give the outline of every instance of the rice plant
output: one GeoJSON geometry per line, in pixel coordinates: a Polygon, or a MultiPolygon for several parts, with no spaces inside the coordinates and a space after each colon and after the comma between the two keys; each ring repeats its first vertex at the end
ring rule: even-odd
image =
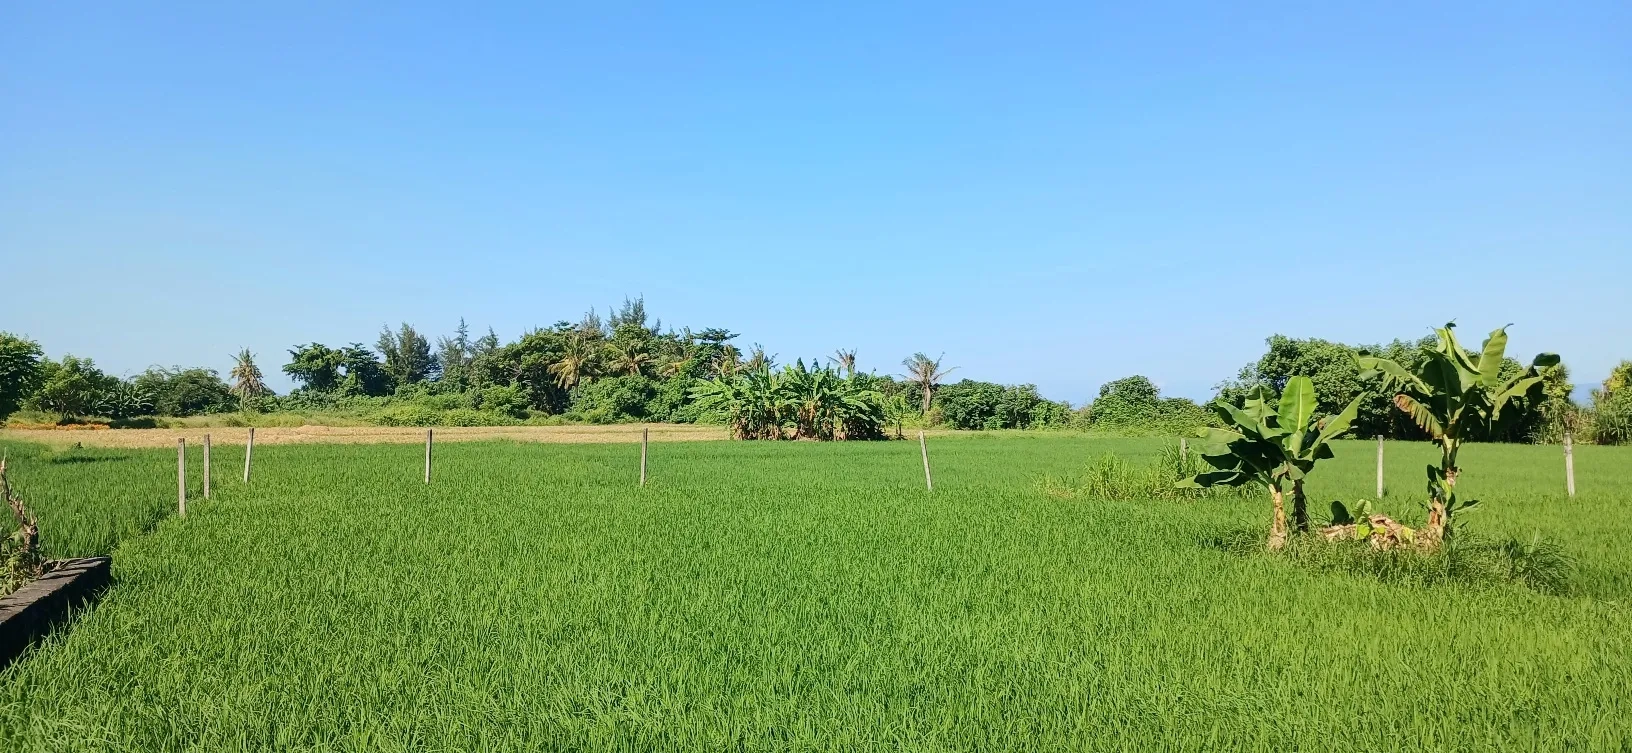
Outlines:
{"type": "MultiPolygon", "coordinates": [[[[1397,571],[1377,577],[1345,566],[1319,567],[1262,552],[1262,498],[1117,499],[1039,494],[1035,479],[1079,472],[1088,460],[1112,453],[1136,470],[1178,461],[1173,441],[1001,433],[930,438],[936,490],[923,489],[918,443],[711,442],[652,444],[648,486],[637,488],[639,445],[439,444],[435,482],[421,481],[422,448],[412,445],[272,445],[257,447],[252,484],[236,480],[243,449],[217,441],[214,498],[198,500],[199,452],[188,450],[193,498],[185,520],[175,518],[175,449],[48,449],[9,444],[13,481],[39,518],[50,557],[113,553],[115,585],[100,602],[0,674],[0,750],[1175,750],[1615,750],[1632,738],[1632,624],[1626,613],[1632,575],[1632,448],[1577,447],[1578,497],[1564,498],[1557,448],[1465,444],[1460,455],[1470,492],[1496,503],[1466,520],[1449,556],[1480,540],[1533,542],[1510,552],[1473,550],[1465,560],[1376,561],[1397,571]],[[1550,576],[1545,541],[1570,554],[1567,590],[1531,586],[1550,576]],[[1428,573],[1427,568],[1508,567],[1514,578],[1472,580],[1428,573]],[[1235,529],[1253,537],[1250,557],[1205,544],[1235,529]]],[[[1373,443],[1342,443],[1308,483],[1311,500],[1357,499],[1374,488],[1373,443]]],[[[1407,488],[1439,452],[1430,444],[1390,447],[1389,486],[1407,488]]],[[[1418,499],[1389,496],[1378,503],[1413,523],[1427,514],[1418,499]]]]}

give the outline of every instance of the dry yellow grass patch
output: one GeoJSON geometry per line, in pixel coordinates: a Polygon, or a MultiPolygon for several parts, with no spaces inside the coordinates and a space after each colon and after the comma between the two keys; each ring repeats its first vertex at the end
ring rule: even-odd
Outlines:
{"type": "MultiPolygon", "coordinates": [[[[213,427],[172,429],[123,429],[99,431],[70,431],[27,429],[0,429],[0,439],[31,442],[55,446],[67,446],[77,443],[87,446],[131,448],[175,446],[177,438],[185,438],[190,443],[199,442],[207,432],[215,445],[245,444],[248,434],[248,428],[213,427]]],[[[437,442],[500,440],[548,443],[616,443],[639,442],[643,426],[637,425],[587,426],[437,427],[434,434],[437,442]]],[[[425,429],[416,427],[352,427],[302,426],[298,427],[259,427],[255,433],[256,445],[418,443],[424,442],[425,429]]],[[[652,441],[708,441],[729,439],[725,427],[669,424],[648,424],[652,441]]]]}

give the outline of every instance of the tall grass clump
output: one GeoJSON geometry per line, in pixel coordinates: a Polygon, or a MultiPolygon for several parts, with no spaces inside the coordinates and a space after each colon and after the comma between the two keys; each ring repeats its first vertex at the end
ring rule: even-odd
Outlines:
{"type": "Polygon", "coordinates": [[[1263,490],[1260,485],[1250,484],[1236,487],[1184,488],[1177,484],[1204,471],[1205,465],[1197,452],[1180,452],[1177,446],[1163,446],[1152,459],[1142,462],[1131,461],[1114,453],[1101,454],[1074,473],[1045,475],[1039,483],[1042,490],[1049,496],[1066,499],[1082,498],[1112,500],[1179,500],[1209,498],[1247,499],[1262,496],[1263,490]]]}
{"type": "MultiPolygon", "coordinates": [[[[1436,586],[1483,587],[1500,584],[1519,585],[1544,594],[1563,595],[1570,593],[1575,561],[1558,542],[1543,538],[1538,531],[1528,538],[1485,536],[1464,530],[1444,546],[1432,549],[1413,547],[1379,548],[1361,540],[1329,540],[1316,537],[1297,537],[1272,558],[1317,571],[1350,574],[1395,584],[1419,587],[1436,586]]],[[[1247,557],[1272,557],[1262,548],[1261,536],[1251,529],[1234,529],[1207,537],[1208,544],[1247,557]]]]}

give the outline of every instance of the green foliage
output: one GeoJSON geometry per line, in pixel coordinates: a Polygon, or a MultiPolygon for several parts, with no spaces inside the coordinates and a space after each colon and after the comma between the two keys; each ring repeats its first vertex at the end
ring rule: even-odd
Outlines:
{"type": "Polygon", "coordinates": [[[1592,440],[1598,444],[1615,445],[1632,443],[1632,390],[1624,387],[1614,392],[1594,391],[1589,428],[1592,440]]]}
{"type": "Polygon", "coordinates": [[[471,387],[473,381],[471,373],[475,353],[475,345],[470,338],[468,324],[461,318],[454,337],[439,337],[435,360],[440,369],[439,380],[448,391],[462,392],[471,387]]]}
{"type": "MultiPolygon", "coordinates": [[[[1277,558],[1314,571],[1370,578],[1397,587],[1434,588],[1455,587],[1482,590],[1504,585],[1518,585],[1549,596],[1571,594],[1574,562],[1559,543],[1534,534],[1528,538],[1492,539],[1466,532],[1441,547],[1430,549],[1411,547],[1377,549],[1362,539],[1332,541],[1314,537],[1295,538],[1277,558]]],[[[1211,544],[1248,557],[1262,552],[1261,537],[1247,528],[1216,536],[1211,544]]]]}
{"type": "Polygon", "coordinates": [[[264,384],[262,372],[254,360],[254,355],[246,347],[234,356],[234,365],[228,376],[233,380],[231,392],[239,398],[241,408],[249,401],[271,393],[270,389],[264,384]]]}
{"type": "Polygon", "coordinates": [[[528,405],[527,396],[518,385],[495,385],[475,392],[474,407],[487,412],[496,413],[515,418],[526,418],[528,405]]]}
{"type": "Polygon", "coordinates": [[[344,358],[344,354],[319,343],[313,343],[294,347],[288,351],[292,361],[284,366],[282,370],[305,389],[314,392],[331,392],[339,386],[341,366],[344,358]]]}
{"type": "Polygon", "coordinates": [[[1447,531],[1458,508],[1473,506],[1474,501],[1459,505],[1455,489],[1458,474],[1457,455],[1462,443],[1479,426],[1488,428],[1500,421],[1504,407],[1522,402],[1545,380],[1541,371],[1559,366],[1559,356],[1547,353],[1537,354],[1529,369],[1517,372],[1505,362],[1507,338],[1504,327],[1492,331],[1477,354],[1464,350],[1455,337],[1453,322],[1437,330],[1438,341],[1424,362],[1414,370],[1386,358],[1364,355],[1356,357],[1364,379],[1377,381],[1382,394],[1392,395],[1393,403],[1442,449],[1440,465],[1427,465],[1428,489],[1431,511],[1429,530],[1432,539],[1447,531]]]}
{"type": "MultiPolygon", "coordinates": [[[[152,413],[168,416],[187,416],[229,411],[237,407],[239,401],[215,371],[202,368],[183,368],[178,366],[169,368],[153,367],[134,378],[131,383],[136,391],[151,398],[152,413]]],[[[142,415],[137,412],[126,415],[142,415]]]]}
{"type": "Polygon", "coordinates": [[[156,404],[154,394],[149,387],[136,383],[119,381],[115,383],[101,395],[96,410],[98,414],[116,420],[125,420],[141,416],[153,415],[156,404]]]}
{"type": "MultiPolygon", "coordinates": [[[[1235,379],[1219,385],[1218,397],[1239,406],[1248,390],[1262,384],[1278,392],[1292,376],[1309,376],[1321,396],[1316,415],[1330,415],[1357,397],[1361,400],[1353,428],[1356,436],[1415,440],[1429,438],[1423,429],[1393,405],[1392,395],[1374,391],[1368,378],[1363,378],[1357,359],[1362,356],[1381,358],[1396,363],[1409,372],[1420,370],[1434,358],[1436,339],[1430,336],[1414,341],[1395,340],[1387,345],[1354,346],[1318,339],[1296,339],[1275,335],[1266,340],[1267,351],[1258,361],[1242,369],[1235,379]]],[[[1513,442],[1556,441],[1574,409],[1569,397],[1568,372],[1554,372],[1549,381],[1516,397],[1498,419],[1469,427],[1468,440],[1513,442]]],[[[1519,362],[1505,357],[1495,360],[1504,379],[1526,371],[1519,362]]]]}
{"type": "Polygon", "coordinates": [[[1175,436],[1192,432],[1197,426],[1214,424],[1213,414],[1186,398],[1163,398],[1156,386],[1147,377],[1135,375],[1101,385],[1098,397],[1084,409],[1087,428],[1104,433],[1145,436],[1175,436]]]}
{"type": "Polygon", "coordinates": [[[1106,452],[1097,457],[1078,473],[1062,476],[1045,476],[1042,483],[1044,493],[1061,499],[1144,500],[1181,500],[1207,497],[1226,498],[1245,498],[1259,494],[1261,490],[1251,485],[1220,485],[1203,488],[1181,483],[1206,470],[1200,457],[1196,452],[1181,453],[1177,446],[1165,446],[1155,458],[1144,464],[1133,462],[1116,453],[1106,452]]]}
{"type": "Polygon", "coordinates": [[[1258,484],[1268,488],[1272,496],[1273,514],[1268,540],[1271,549],[1283,548],[1287,538],[1282,492],[1289,491],[1293,494],[1293,525],[1300,533],[1310,530],[1304,483],[1319,461],[1333,458],[1330,442],[1347,432],[1356,414],[1360,397],[1355,398],[1335,416],[1316,418],[1318,397],[1310,377],[1298,376],[1289,379],[1278,400],[1266,385],[1251,389],[1240,408],[1223,399],[1211,404],[1225,428],[1201,428],[1196,435],[1203,440],[1199,453],[1210,469],[1179,483],[1182,487],[1201,488],[1258,484]]]}
{"type": "Polygon", "coordinates": [[[590,423],[603,424],[647,420],[647,406],[657,393],[652,380],[644,376],[622,375],[579,384],[572,392],[573,409],[568,415],[590,423]]]}
{"type": "Polygon", "coordinates": [[[43,351],[37,342],[8,332],[0,331],[0,422],[23,406],[24,401],[36,391],[43,377],[42,370],[43,351]]]}
{"type": "Polygon", "coordinates": [[[701,381],[693,390],[693,398],[703,416],[725,422],[735,439],[788,439],[783,429],[791,429],[794,439],[882,439],[886,418],[883,396],[867,387],[865,382],[854,378],[845,379],[829,368],[807,369],[802,360],[775,373],[765,368],[746,369],[732,376],[701,381]]]}
{"type": "MultiPolygon", "coordinates": [[[[118,553],[116,590],[6,671],[0,690],[0,751],[297,748],[416,750],[1398,750],[1613,750],[1632,735],[1632,718],[1612,711],[1632,703],[1632,629],[1624,606],[1632,595],[1632,474],[1632,447],[1581,447],[1582,492],[1565,504],[1557,448],[1480,444],[1463,451],[1471,475],[1502,500],[1480,522],[1492,542],[1559,542],[1576,565],[1558,594],[1482,574],[1506,567],[1495,553],[1467,556],[1472,535],[1432,556],[1410,558],[1296,540],[1281,557],[1263,556],[1258,507],[1225,495],[1170,502],[1055,499],[1037,493],[1034,479],[1111,451],[1141,465],[1172,440],[962,434],[931,438],[936,492],[924,493],[916,443],[653,443],[648,486],[636,487],[636,446],[450,442],[437,448],[435,481],[421,483],[418,445],[271,445],[257,449],[254,482],[237,481],[243,448],[216,434],[214,499],[198,499],[200,450],[188,442],[191,500],[186,521],[175,519],[175,450],[36,450],[0,439],[17,463],[15,480],[43,527],[49,557],[118,553]],[[1250,525],[1244,557],[1207,542],[1250,525]]],[[[1310,478],[1315,499],[1356,499],[1373,485],[1372,444],[1352,443],[1310,478]]],[[[1402,479],[1432,448],[1402,444],[1388,456],[1402,479]]]]}
{"type": "Polygon", "coordinates": [[[1317,397],[1311,378],[1299,376],[1290,379],[1278,399],[1264,386],[1255,387],[1239,408],[1223,400],[1213,402],[1213,407],[1225,428],[1201,428],[1196,435],[1204,441],[1199,448],[1201,457],[1212,467],[1188,480],[1187,485],[1200,487],[1237,486],[1253,482],[1275,489],[1302,482],[1319,461],[1333,458],[1330,442],[1347,432],[1358,408],[1358,396],[1336,415],[1323,419],[1316,418],[1317,397]]]}
{"type": "Polygon", "coordinates": [[[341,366],[344,370],[344,376],[337,387],[341,395],[356,395],[379,396],[389,394],[393,389],[393,384],[390,376],[374,352],[359,343],[353,343],[340,351],[341,366]]]}
{"type": "Polygon", "coordinates": [[[940,380],[957,367],[943,369],[941,365],[945,355],[932,359],[923,352],[919,352],[901,362],[906,371],[904,378],[918,389],[921,396],[921,412],[927,414],[931,409],[933,393],[939,386],[940,380]]]}
{"type": "MultiPolygon", "coordinates": [[[[385,360],[380,368],[386,379],[380,386],[400,387],[413,384],[436,377],[440,372],[439,364],[432,354],[430,341],[404,321],[396,333],[387,328],[382,329],[376,347],[385,360]]],[[[382,394],[365,390],[362,394],[382,394]]],[[[374,361],[371,353],[368,360],[374,361]]]]}
{"type": "Polygon", "coordinates": [[[1592,392],[1592,404],[1583,423],[1591,440],[1600,444],[1615,445],[1632,443],[1632,361],[1621,361],[1604,381],[1601,388],[1592,392]]]}
{"type": "Polygon", "coordinates": [[[1069,406],[1042,398],[1034,385],[1007,386],[965,379],[956,383],[940,387],[934,395],[933,404],[939,407],[945,424],[956,429],[1006,429],[1055,428],[1065,426],[1069,417],[1069,406]]]}
{"type": "Polygon", "coordinates": [[[59,361],[42,361],[40,385],[26,405],[33,409],[59,413],[66,417],[81,417],[94,414],[104,395],[120,381],[116,378],[104,374],[91,359],[66,355],[59,361]]]}

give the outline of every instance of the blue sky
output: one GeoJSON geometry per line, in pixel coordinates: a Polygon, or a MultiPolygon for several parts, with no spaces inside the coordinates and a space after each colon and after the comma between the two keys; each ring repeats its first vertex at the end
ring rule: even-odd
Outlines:
{"type": "Polygon", "coordinates": [[[787,359],[857,347],[861,368],[892,374],[912,351],[943,352],[962,377],[1038,384],[1047,396],[1082,403],[1106,380],[1142,372],[1173,394],[1205,398],[1277,332],[1355,342],[1419,336],[1452,317],[1474,336],[1512,321],[1513,352],[1560,351],[1582,383],[1599,381],[1632,347],[1632,6],[1623,2],[1278,4],[889,4],[540,4],[97,3],[7,3],[0,16],[0,325],[123,374],[157,363],[229,368],[229,353],[249,346],[281,390],[286,348],[305,341],[373,343],[383,323],[447,334],[461,318],[506,337],[639,294],[667,324],[728,327],[787,359]]]}

